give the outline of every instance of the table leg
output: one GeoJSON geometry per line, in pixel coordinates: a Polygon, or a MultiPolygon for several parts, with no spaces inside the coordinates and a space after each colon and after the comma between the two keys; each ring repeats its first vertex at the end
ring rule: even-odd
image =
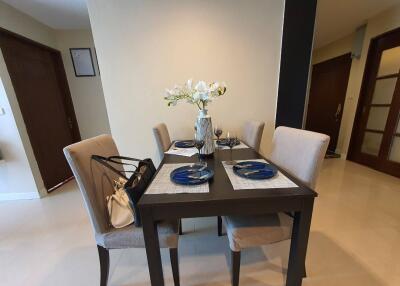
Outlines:
{"type": "Polygon", "coordinates": [[[287,275],[286,286],[302,286],[302,279],[304,275],[305,263],[308,241],[312,216],[314,199],[308,199],[304,201],[304,202],[302,211],[295,213],[293,225],[292,238],[291,242],[289,259],[288,270],[287,275]]]}
{"type": "Polygon", "coordinates": [[[153,286],[164,286],[164,282],[162,264],[160,251],[158,234],[156,222],[153,219],[151,214],[146,211],[142,210],[141,214],[143,226],[144,237],[147,257],[150,276],[151,284],[153,286]]]}

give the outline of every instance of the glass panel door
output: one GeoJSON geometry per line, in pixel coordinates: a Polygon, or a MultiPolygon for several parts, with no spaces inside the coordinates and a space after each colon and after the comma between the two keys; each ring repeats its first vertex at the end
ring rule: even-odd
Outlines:
{"type": "Polygon", "coordinates": [[[381,35],[371,40],[360,96],[359,104],[354,125],[350,149],[348,158],[358,163],[363,164],[392,175],[400,177],[400,28],[381,35]]]}
{"type": "Polygon", "coordinates": [[[400,114],[397,123],[397,127],[395,131],[390,149],[389,160],[399,163],[400,163],[400,114]]]}
{"type": "Polygon", "coordinates": [[[380,77],[398,73],[400,69],[400,47],[397,47],[386,50],[382,53],[381,60],[378,72],[378,77],[380,77]]]}
{"type": "Polygon", "coordinates": [[[393,98],[395,93],[399,76],[400,64],[400,47],[397,47],[385,50],[381,54],[377,76],[375,79],[375,84],[372,94],[371,103],[367,106],[368,112],[368,116],[361,147],[361,152],[373,156],[379,156],[382,145],[383,138],[388,120],[389,114],[392,107],[393,98]]]}

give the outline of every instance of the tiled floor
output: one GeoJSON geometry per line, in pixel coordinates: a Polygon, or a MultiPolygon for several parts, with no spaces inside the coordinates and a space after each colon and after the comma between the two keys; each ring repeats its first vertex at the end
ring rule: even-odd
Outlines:
{"type": "MultiPolygon", "coordinates": [[[[303,286],[369,286],[400,285],[400,180],[355,164],[337,159],[330,159],[325,162],[317,190],[320,195],[316,201],[307,259],[308,278],[304,279],[303,286]]],[[[74,182],[70,182],[64,187],[42,200],[7,202],[0,202],[0,285],[32,285],[98,285],[99,271],[97,252],[89,223],[80,195],[74,182]]],[[[181,285],[216,286],[230,285],[227,263],[228,245],[226,237],[216,237],[216,218],[184,220],[185,235],[181,237],[179,246],[181,278],[181,285]]],[[[243,252],[241,278],[241,285],[258,286],[284,285],[284,277],[287,264],[289,242],[282,242],[269,247],[250,249],[243,252]]],[[[140,286],[149,285],[149,280],[145,251],[141,249],[135,250],[111,251],[110,285],[140,286]]],[[[163,250],[162,254],[167,285],[173,285],[168,252],[163,250]]]]}

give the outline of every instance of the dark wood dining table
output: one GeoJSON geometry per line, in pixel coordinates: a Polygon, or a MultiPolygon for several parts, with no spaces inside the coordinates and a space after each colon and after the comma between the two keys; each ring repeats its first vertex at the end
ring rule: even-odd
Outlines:
{"type": "MultiPolygon", "coordinates": [[[[250,147],[245,149],[233,149],[231,156],[230,150],[216,150],[213,157],[203,159],[214,172],[214,177],[209,182],[209,193],[161,194],[144,194],[138,204],[141,213],[150,277],[152,286],[163,286],[164,282],[157,227],[157,222],[164,220],[199,217],[235,215],[248,215],[284,212],[289,212],[293,214],[293,226],[286,283],[287,286],[301,286],[304,273],[307,248],[314,201],[317,193],[303,184],[283,170],[276,166],[279,170],[295,183],[299,187],[287,188],[234,190],[223,165],[221,161],[229,161],[231,157],[235,160],[260,159],[266,159],[250,147]]],[[[196,156],[186,157],[165,154],[158,170],[165,164],[178,163],[192,163],[198,160],[196,156]]]]}

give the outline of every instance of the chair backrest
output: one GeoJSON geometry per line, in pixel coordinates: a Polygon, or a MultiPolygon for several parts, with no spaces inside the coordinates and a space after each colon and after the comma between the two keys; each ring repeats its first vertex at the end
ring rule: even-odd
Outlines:
{"type": "Polygon", "coordinates": [[[249,121],[245,123],[243,131],[243,141],[250,147],[256,150],[257,151],[259,151],[261,141],[265,123],[263,122],[251,121],[249,121]]]}
{"type": "Polygon", "coordinates": [[[273,138],[272,146],[271,161],[279,166],[298,179],[310,188],[314,189],[316,184],[317,179],[330,139],[327,135],[309,131],[285,127],[278,127],[275,131],[273,138]]]}
{"type": "Polygon", "coordinates": [[[156,140],[160,153],[162,154],[169,149],[170,145],[171,145],[171,141],[167,127],[165,123],[160,123],[153,128],[153,130],[156,140]]]}
{"type": "Polygon", "coordinates": [[[107,157],[115,155],[119,155],[118,151],[113,139],[110,135],[101,135],[96,137],[73,144],[64,148],[64,154],[71,168],[83,197],[93,227],[96,234],[104,233],[110,229],[108,214],[106,204],[106,197],[113,193],[113,180],[119,176],[90,158],[93,154],[107,157]]]}

